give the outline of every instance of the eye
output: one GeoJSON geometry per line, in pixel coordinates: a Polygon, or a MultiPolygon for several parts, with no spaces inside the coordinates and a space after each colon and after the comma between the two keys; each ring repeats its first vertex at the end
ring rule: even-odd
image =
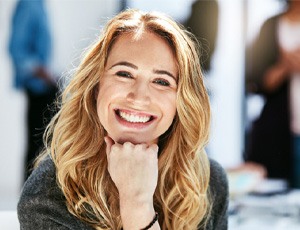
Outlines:
{"type": "Polygon", "coordinates": [[[117,76],[122,77],[128,78],[132,78],[132,76],[129,72],[123,71],[118,71],[116,74],[117,76]]]}
{"type": "Polygon", "coordinates": [[[169,81],[168,81],[164,79],[155,79],[153,82],[162,86],[170,86],[170,85],[169,81]]]}

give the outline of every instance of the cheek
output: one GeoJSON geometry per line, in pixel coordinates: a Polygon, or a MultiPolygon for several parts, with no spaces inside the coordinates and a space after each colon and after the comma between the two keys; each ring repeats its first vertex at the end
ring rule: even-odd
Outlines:
{"type": "Polygon", "coordinates": [[[103,122],[104,120],[107,116],[108,109],[109,99],[107,96],[109,95],[107,91],[103,88],[100,88],[97,97],[97,113],[101,124],[104,125],[103,122]]]}
{"type": "Polygon", "coordinates": [[[120,88],[115,85],[117,84],[107,84],[103,83],[100,88],[99,86],[99,91],[97,97],[97,111],[100,122],[104,127],[107,124],[109,119],[112,115],[113,114],[108,114],[111,112],[110,107],[113,104],[120,100],[120,98],[124,98],[123,92],[120,88]]]}
{"type": "Polygon", "coordinates": [[[169,122],[170,126],[172,124],[174,119],[176,115],[176,111],[177,112],[175,105],[174,107],[171,107],[170,110],[169,115],[168,113],[169,122]]]}
{"type": "Polygon", "coordinates": [[[173,96],[167,99],[164,104],[164,108],[166,112],[166,114],[165,114],[168,119],[168,123],[172,123],[177,111],[176,98],[176,96],[177,95],[173,96]]]}
{"type": "Polygon", "coordinates": [[[105,106],[103,105],[103,101],[99,101],[99,97],[98,96],[97,105],[97,112],[99,120],[102,125],[104,125],[104,120],[103,120],[106,116],[105,117],[105,112],[104,108],[105,106]]]}
{"type": "Polygon", "coordinates": [[[115,95],[114,88],[114,87],[104,82],[99,86],[97,98],[97,109],[99,109],[99,107],[102,107],[110,101],[112,100],[112,95],[115,95]]]}

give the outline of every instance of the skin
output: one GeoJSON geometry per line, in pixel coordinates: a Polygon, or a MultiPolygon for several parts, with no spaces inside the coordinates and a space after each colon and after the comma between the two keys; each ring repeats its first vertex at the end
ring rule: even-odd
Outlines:
{"type": "MultiPolygon", "coordinates": [[[[97,110],[100,121],[108,134],[105,138],[109,173],[119,192],[121,217],[124,229],[140,229],[148,225],[154,217],[153,196],[157,184],[158,174],[158,160],[157,156],[158,150],[158,138],[172,125],[176,112],[176,102],[178,71],[176,61],[172,50],[166,41],[151,32],[144,32],[137,38],[130,34],[123,34],[115,42],[109,54],[104,74],[100,81],[97,99],[97,110]]],[[[151,229],[160,229],[158,222],[151,229]]]]}

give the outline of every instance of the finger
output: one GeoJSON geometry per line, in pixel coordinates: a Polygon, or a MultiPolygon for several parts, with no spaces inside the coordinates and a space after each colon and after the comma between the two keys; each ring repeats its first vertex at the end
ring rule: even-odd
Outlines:
{"type": "Polygon", "coordinates": [[[159,149],[158,145],[157,144],[153,144],[149,146],[149,149],[153,151],[153,152],[157,154],[159,149]]]}

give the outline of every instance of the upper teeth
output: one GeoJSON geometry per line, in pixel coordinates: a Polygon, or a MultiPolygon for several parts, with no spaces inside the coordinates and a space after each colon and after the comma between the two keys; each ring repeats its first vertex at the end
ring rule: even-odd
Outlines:
{"type": "Polygon", "coordinates": [[[144,123],[148,122],[150,120],[150,116],[140,116],[126,113],[122,111],[120,111],[120,117],[121,117],[125,120],[129,122],[138,123],[136,122],[144,123]]]}

